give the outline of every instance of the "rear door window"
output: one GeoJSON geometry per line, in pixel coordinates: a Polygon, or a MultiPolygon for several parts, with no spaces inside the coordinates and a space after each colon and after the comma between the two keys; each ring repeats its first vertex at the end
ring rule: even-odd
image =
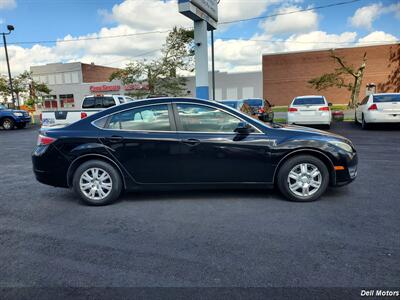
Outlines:
{"type": "Polygon", "coordinates": [[[82,106],[82,108],[86,109],[90,109],[95,107],[95,101],[94,97],[88,97],[84,99],[82,106]]]}
{"type": "Polygon", "coordinates": [[[309,98],[296,98],[293,103],[293,105],[324,105],[325,103],[325,102],[324,98],[320,97],[311,98],[311,97],[309,98]]]}

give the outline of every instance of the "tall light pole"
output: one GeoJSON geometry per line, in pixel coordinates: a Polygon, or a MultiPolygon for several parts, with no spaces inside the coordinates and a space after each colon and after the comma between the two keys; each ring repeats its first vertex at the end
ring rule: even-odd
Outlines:
{"type": "MultiPolygon", "coordinates": [[[[5,50],[6,60],[8,69],[9,81],[10,88],[12,100],[14,105],[15,105],[15,101],[13,87],[11,73],[9,61],[7,46],[6,39],[6,35],[8,35],[14,30],[14,26],[12,25],[7,25],[7,28],[8,32],[6,33],[2,32],[3,37],[3,41],[5,50]]],[[[19,101],[17,98],[17,107],[19,110],[19,101]]]]}

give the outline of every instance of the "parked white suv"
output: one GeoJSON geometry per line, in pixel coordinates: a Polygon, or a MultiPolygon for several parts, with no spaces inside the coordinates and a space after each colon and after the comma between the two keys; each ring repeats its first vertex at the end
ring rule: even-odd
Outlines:
{"type": "Polygon", "coordinates": [[[332,119],[332,116],[330,108],[331,104],[327,102],[324,96],[309,95],[311,96],[301,96],[294,98],[288,109],[288,116],[287,118],[288,124],[317,125],[325,125],[330,127],[332,119]]]}
{"type": "Polygon", "coordinates": [[[361,123],[363,129],[367,129],[370,124],[375,123],[400,123],[400,93],[381,93],[377,94],[372,94],[364,98],[358,105],[355,112],[355,119],[357,123],[361,123]]]}

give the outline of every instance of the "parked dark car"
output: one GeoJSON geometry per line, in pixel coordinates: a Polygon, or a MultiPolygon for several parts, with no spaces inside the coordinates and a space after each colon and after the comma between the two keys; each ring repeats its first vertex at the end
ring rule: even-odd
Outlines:
{"type": "Polygon", "coordinates": [[[164,99],[141,100],[110,108],[63,128],[41,131],[38,140],[38,144],[32,155],[34,172],[38,181],[52,186],[73,188],[84,202],[91,205],[104,205],[117,200],[123,190],[166,188],[237,188],[241,187],[260,188],[277,186],[286,198],[300,202],[317,200],[325,191],[328,185],[337,186],[351,182],[357,175],[357,154],[352,143],[343,137],[314,129],[270,123],[265,124],[236,110],[212,101],[180,98],[162,98],[164,99]]]}
{"type": "Polygon", "coordinates": [[[272,122],[274,117],[274,113],[272,109],[273,106],[268,100],[259,98],[255,98],[251,99],[244,99],[244,102],[250,106],[253,110],[253,112],[259,119],[260,120],[264,122],[272,122]]]}
{"type": "Polygon", "coordinates": [[[8,108],[1,104],[0,105],[0,126],[5,130],[10,130],[16,127],[20,129],[25,128],[27,124],[31,123],[31,118],[28,112],[21,110],[8,109],[8,108]]]}

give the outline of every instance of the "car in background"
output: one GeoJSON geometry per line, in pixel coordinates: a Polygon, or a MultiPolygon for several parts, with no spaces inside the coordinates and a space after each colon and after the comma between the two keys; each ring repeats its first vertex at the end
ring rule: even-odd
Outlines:
{"type": "Polygon", "coordinates": [[[121,95],[91,95],[85,97],[82,102],[81,109],[79,110],[55,110],[43,111],[40,116],[42,125],[42,127],[62,127],[71,124],[107,108],[123,104],[135,100],[132,98],[127,96],[121,95]]]}
{"type": "Polygon", "coordinates": [[[374,123],[400,123],[400,93],[381,93],[377,94],[372,94],[367,96],[357,105],[355,113],[355,119],[357,123],[361,123],[362,129],[368,129],[369,126],[374,123]]]}
{"type": "Polygon", "coordinates": [[[357,175],[357,153],[351,141],[341,136],[314,129],[295,126],[286,126],[273,123],[264,123],[228,106],[212,101],[189,98],[162,98],[136,101],[113,107],[81,120],[67,127],[40,131],[37,146],[32,153],[33,169],[37,180],[42,183],[58,187],[72,188],[84,203],[91,205],[105,205],[117,200],[124,190],[180,189],[244,188],[261,188],[277,186],[287,199],[300,202],[313,201],[319,199],[328,187],[344,185],[354,180],[357,175]]]}
{"type": "Polygon", "coordinates": [[[324,96],[309,95],[311,96],[301,96],[294,98],[292,102],[288,108],[288,112],[287,119],[288,124],[309,125],[326,125],[329,129],[332,121],[332,116],[330,108],[332,104],[327,101],[324,96]]]}
{"type": "Polygon", "coordinates": [[[1,104],[0,105],[0,127],[1,127],[5,130],[10,130],[16,127],[16,128],[20,129],[25,128],[27,124],[31,123],[31,117],[27,111],[21,110],[8,109],[7,107],[1,104]]]}
{"type": "Polygon", "coordinates": [[[220,100],[219,103],[223,104],[235,109],[252,117],[256,116],[255,115],[253,109],[243,100],[220,100]]]}
{"type": "Polygon", "coordinates": [[[273,106],[268,100],[260,98],[253,98],[249,99],[243,99],[245,103],[249,105],[253,110],[253,112],[259,119],[260,120],[264,122],[272,122],[274,117],[274,113],[272,109],[273,106]]]}

